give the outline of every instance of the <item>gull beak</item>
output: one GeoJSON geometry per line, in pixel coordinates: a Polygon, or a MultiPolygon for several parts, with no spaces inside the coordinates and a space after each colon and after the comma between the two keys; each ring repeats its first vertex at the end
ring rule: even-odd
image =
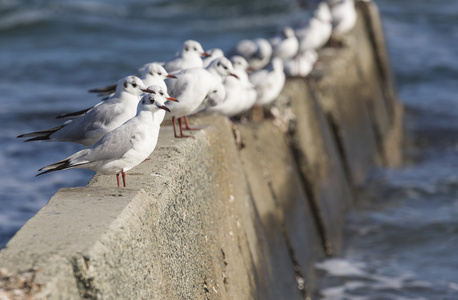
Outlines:
{"type": "Polygon", "coordinates": [[[168,111],[166,112],[170,112],[170,109],[164,105],[160,106],[156,106],[159,108],[168,111]]]}
{"type": "Polygon", "coordinates": [[[170,101],[176,102],[180,102],[174,97],[167,97],[166,99],[170,101]]]}
{"type": "Polygon", "coordinates": [[[238,79],[240,78],[235,74],[234,73],[230,73],[229,75],[234,77],[238,79]]]}
{"type": "Polygon", "coordinates": [[[152,93],[153,91],[153,90],[146,88],[148,89],[141,89],[142,92],[148,93],[152,93]]]}
{"type": "Polygon", "coordinates": [[[176,76],[172,74],[169,74],[165,77],[170,78],[178,78],[176,76]]]}
{"type": "Polygon", "coordinates": [[[203,52],[201,55],[201,56],[206,57],[208,57],[212,55],[206,52],[203,52]]]}

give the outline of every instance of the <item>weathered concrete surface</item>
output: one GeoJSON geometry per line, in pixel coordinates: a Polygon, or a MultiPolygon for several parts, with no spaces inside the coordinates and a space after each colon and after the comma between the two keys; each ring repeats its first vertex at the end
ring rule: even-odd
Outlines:
{"type": "Polygon", "coordinates": [[[338,146],[332,134],[332,130],[326,119],[323,111],[306,81],[297,77],[296,79],[289,79],[285,86],[278,104],[291,109],[295,116],[289,127],[289,131],[292,141],[292,146],[302,177],[302,183],[310,201],[317,221],[317,225],[322,237],[326,254],[339,253],[342,242],[342,229],[344,225],[346,213],[352,201],[351,181],[347,177],[344,168],[345,163],[339,153],[338,146]]]}
{"type": "Polygon", "coordinates": [[[115,176],[95,176],[87,187],[60,190],[41,211],[24,226],[0,253],[0,268],[6,267],[13,276],[7,277],[4,269],[0,274],[0,296],[15,294],[11,283],[5,279],[24,274],[34,274],[28,280],[41,290],[32,294],[35,299],[305,299],[315,287],[313,263],[325,255],[338,253],[341,249],[345,216],[354,199],[356,189],[362,186],[374,168],[382,166],[397,166],[402,160],[402,107],[398,101],[387,58],[380,21],[374,3],[357,2],[359,21],[341,49],[326,49],[320,52],[321,62],[310,80],[289,79],[276,104],[280,118],[255,124],[237,123],[236,130],[228,119],[220,116],[194,118],[204,130],[194,133],[197,139],[173,139],[172,128],[163,125],[157,149],[149,159],[127,173],[128,188],[115,188],[115,176]],[[244,147],[238,149],[233,135],[240,136],[244,147]]]}
{"type": "Polygon", "coordinates": [[[244,169],[259,216],[266,236],[267,244],[266,250],[270,257],[267,261],[257,265],[262,270],[267,262],[270,266],[270,271],[263,280],[269,283],[264,286],[272,291],[263,299],[295,299],[299,296],[296,282],[293,286],[290,281],[305,280],[305,288],[312,288],[314,284],[313,262],[324,256],[320,238],[315,226],[314,218],[297,169],[293,156],[285,138],[278,128],[269,121],[257,124],[243,125],[239,126],[244,147],[240,153],[244,169]],[[296,270],[295,274],[290,272],[290,276],[278,276],[278,274],[289,274],[287,270],[296,270]]]}

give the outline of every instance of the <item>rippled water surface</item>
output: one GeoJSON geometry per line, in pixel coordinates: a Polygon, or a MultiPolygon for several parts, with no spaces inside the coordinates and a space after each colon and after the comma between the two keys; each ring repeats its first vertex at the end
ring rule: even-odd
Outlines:
{"type": "Polygon", "coordinates": [[[458,89],[458,3],[454,1],[386,1],[377,1],[381,11],[393,66],[399,88],[399,94],[406,107],[406,127],[409,133],[407,152],[407,166],[394,170],[381,170],[372,180],[360,204],[349,216],[349,222],[346,229],[348,237],[342,257],[327,260],[316,265],[323,276],[317,298],[322,299],[458,299],[458,89]]]}
{"type": "MultiPolygon", "coordinates": [[[[62,143],[24,143],[14,137],[22,133],[60,125],[54,116],[88,107],[98,102],[96,97],[87,93],[87,89],[111,83],[131,73],[146,62],[167,60],[173,56],[182,41],[192,38],[200,41],[205,48],[219,47],[226,51],[240,39],[271,35],[285,25],[299,22],[307,13],[294,1],[259,0],[245,1],[214,0],[112,1],[20,1],[0,1],[0,135],[0,164],[3,170],[0,185],[0,247],[62,187],[85,186],[94,173],[89,170],[72,170],[53,173],[35,178],[36,170],[45,165],[64,158],[83,147],[77,145],[62,143]]],[[[379,0],[378,4],[382,14],[389,50],[401,97],[406,106],[406,126],[410,133],[407,155],[409,163],[401,169],[380,171],[373,179],[360,205],[349,216],[349,223],[346,229],[349,235],[343,256],[319,263],[317,267],[323,276],[317,298],[328,299],[458,299],[458,120],[457,92],[458,68],[458,2],[453,0],[420,1],[410,0],[379,0]]]]}

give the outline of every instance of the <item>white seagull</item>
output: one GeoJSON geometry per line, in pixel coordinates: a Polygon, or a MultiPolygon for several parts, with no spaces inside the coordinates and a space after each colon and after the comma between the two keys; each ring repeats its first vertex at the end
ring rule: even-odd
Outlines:
{"type": "Polygon", "coordinates": [[[226,93],[224,101],[220,104],[213,107],[209,107],[206,111],[213,112],[218,112],[230,117],[237,115],[247,110],[253,106],[256,100],[256,90],[249,80],[247,72],[248,64],[244,58],[240,56],[232,56],[231,61],[234,69],[234,73],[238,78],[231,76],[227,76],[224,81],[224,85],[226,93]]]}
{"type": "Polygon", "coordinates": [[[287,76],[294,77],[306,77],[312,70],[314,66],[318,59],[318,53],[314,50],[310,50],[298,53],[295,57],[291,58],[284,63],[284,71],[287,76]]]}
{"type": "Polygon", "coordinates": [[[173,80],[166,80],[169,93],[181,101],[178,103],[171,103],[169,106],[171,113],[166,117],[172,120],[175,137],[193,137],[188,135],[183,135],[183,129],[192,130],[196,129],[189,127],[187,116],[196,112],[204,106],[214,106],[224,101],[225,95],[225,90],[222,81],[224,77],[231,75],[237,76],[233,74],[233,69],[232,65],[228,59],[224,57],[216,58],[207,68],[193,68],[184,70],[175,74],[177,78],[173,80]],[[180,130],[180,135],[177,134],[175,120],[178,119],[180,130]],[[183,119],[184,119],[186,127],[183,127],[183,119]]]}
{"type": "Polygon", "coordinates": [[[282,36],[273,38],[269,40],[272,46],[272,57],[278,57],[285,61],[286,60],[296,55],[298,51],[299,47],[299,43],[295,35],[294,30],[290,27],[285,27],[282,31],[282,36]]]}
{"type": "Polygon", "coordinates": [[[332,18],[331,14],[330,9],[327,3],[321,2],[318,7],[315,11],[313,17],[303,26],[295,30],[295,33],[299,41],[299,51],[302,52],[309,50],[317,50],[321,48],[326,44],[329,39],[331,35],[332,29],[332,18]]]}
{"type": "Polygon", "coordinates": [[[355,4],[353,0],[338,0],[336,1],[332,1],[330,5],[332,18],[332,23],[333,27],[332,32],[332,38],[339,38],[343,35],[350,31],[356,24],[357,16],[355,8],[355,4]]]}
{"type": "Polygon", "coordinates": [[[30,141],[71,142],[82,144],[89,147],[95,143],[107,133],[118,127],[128,120],[136,115],[139,99],[139,95],[144,92],[151,92],[152,90],[147,89],[139,78],[134,76],[129,76],[120,80],[117,86],[115,94],[107,100],[99,103],[82,116],[57,127],[47,130],[20,135],[19,138],[24,137],[32,137],[26,141],[30,141]]]}
{"type": "Polygon", "coordinates": [[[271,65],[267,68],[259,70],[249,75],[250,82],[255,86],[257,93],[256,105],[263,105],[268,104],[275,100],[278,96],[282,90],[285,83],[285,75],[283,69],[283,61],[279,58],[274,58],[271,63],[271,65]]]}
{"type": "Polygon", "coordinates": [[[256,70],[260,69],[264,67],[270,62],[272,55],[272,47],[268,40],[262,38],[258,38],[254,40],[241,40],[235,47],[233,51],[234,55],[238,55],[244,57],[247,61],[252,69],[256,70]]]}
{"type": "Polygon", "coordinates": [[[196,41],[192,40],[186,40],[183,44],[180,50],[179,50],[174,58],[164,64],[164,68],[170,73],[173,73],[182,70],[191,68],[198,67],[202,68],[203,66],[202,56],[206,57],[210,55],[204,51],[200,43],[196,41]]]}
{"type": "Polygon", "coordinates": [[[156,146],[160,129],[160,125],[164,118],[165,112],[170,110],[164,104],[167,98],[154,91],[150,94],[147,94],[142,97],[138,113],[132,118],[117,128],[107,134],[90,148],[82,150],[65,159],[42,168],[38,171],[44,171],[36,175],[37,176],[60,170],[79,168],[89,169],[102,174],[111,175],[115,174],[117,179],[117,185],[120,187],[119,175],[122,174],[123,186],[126,188],[125,173],[145,160],[152,153],[156,146]]]}

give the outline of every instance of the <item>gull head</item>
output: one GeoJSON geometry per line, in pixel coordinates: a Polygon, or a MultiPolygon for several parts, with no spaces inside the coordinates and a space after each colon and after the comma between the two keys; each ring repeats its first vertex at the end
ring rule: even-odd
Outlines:
{"type": "Polygon", "coordinates": [[[155,85],[153,85],[148,87],[149,93],[151,95],[158,95],[156,96],[165,98],[164,103],[166,100],[171,101],[178,102],[178,100],[176,98],[172,97],[168,94],[166,90],[165,90],[159,86],[155,85]]]}
{"type": "Polygon", "coordinates": [[[295,33],[293,29],[290,27],[284,27],[282,31],[283,37],[286,38],[293,38],[295,37],[295,33]]]}
{"type": "Polygon", "coordinates": [[[249,65],[247,61],[244,57],[237,55],[231,57],[231,62],[233,66],[234,70],[238,70],[247,71],[249,67],[249,65]]]}
{"type": "Polygon", "coordinates": [[[209,69],[215,70],[217,74],[222,77],[231,76],[238,78],[238,76],[233,73],[234,69],[232,64],[228,58],[224,57],[220,57],[214,60],[213,60],[209,66],[209,69]]]}
{"type": "Polygon", "coordinates": [[[179,55],[184,56],[195,56],[193,55],[201,56],[205,56],[205,57],[209,56],[209,54],[203,50],[203,48],[199,42],[192,40],[188,40],[184,42],[182,47],[180,51],[179,50],[179,55]]]}
{"type": "Polygon", "coordinates": [[[117,92],[120,91],[129,93],[138,96],[144,92],[150,92],[145,86],[142,80],[139,78],[135,76],[127,76],[119,81],[118,84],[117,88],[117,92]]]}
{"type": "Polygon", "coordinates": [[[168,78],[176,78],[176,76],[172,74],[169,74],[164,68],[164,67],[157,63],[151,63],[144,69],[142,74],[142,78],[146,78],[146,76],[151,76],[157,78],[163,79],[168,78]]]}

